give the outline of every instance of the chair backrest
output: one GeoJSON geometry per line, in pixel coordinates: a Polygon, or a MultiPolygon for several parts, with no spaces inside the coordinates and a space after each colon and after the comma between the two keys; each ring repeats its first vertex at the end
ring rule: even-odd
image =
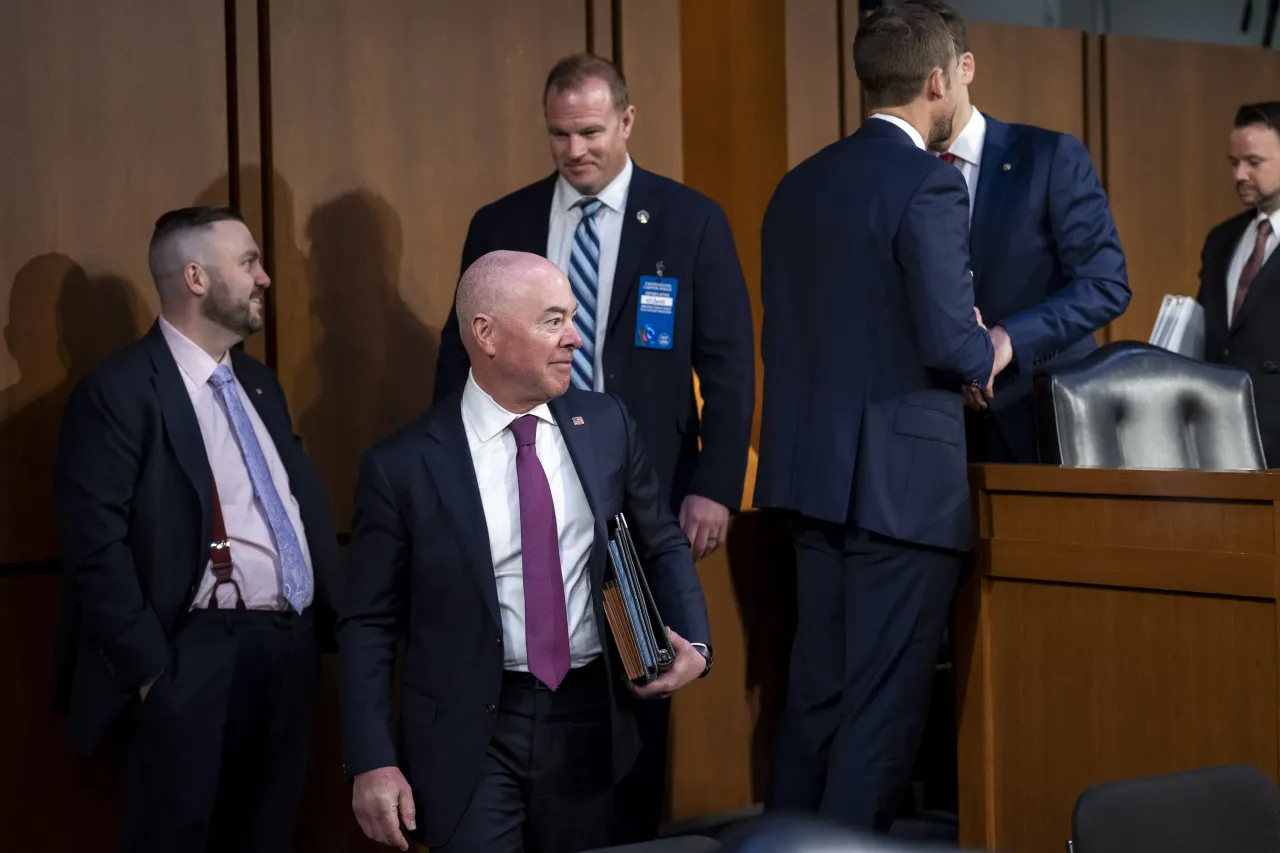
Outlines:
{"type": "Polygon", "coordinates": [[[1209,853],[1256,853],[1260,851],[1280,851],[1280,792],[1268,774],[1248,765],[1233,765],[1096,785],[1083,792],[1077,800],[1072,817],[1073,853],[1209,853]]]}
{"type": "Polygon", "coordinates": [[[724,839],[723,853],[945,853],[960,853],[954,845],[935,846],[896,841],[867,833],[855,832],[813,817],[767,815],[762,818],[746,822],[727,833],[724,839]]]}
{"type": "Polygon", "coordinates": [[[1256,417],[1251,379],[1244,370],[1201,362],[1143,343],[1124,340],[1104,346],[1076,364],[1036,376],[1036,415],[1041,461],[1071,467],[1255,470],[1266,468],[1256,417]]]}

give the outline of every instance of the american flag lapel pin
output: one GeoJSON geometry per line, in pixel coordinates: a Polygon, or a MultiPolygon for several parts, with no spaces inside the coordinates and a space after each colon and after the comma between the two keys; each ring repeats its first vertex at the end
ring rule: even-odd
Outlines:
{"type": "Polygon", "coordinates": [[[574,416],[576,417],[572,417],[572,423],[577,426],[580,426],[586,424],[583,418],[579,416],[574,416]]]}

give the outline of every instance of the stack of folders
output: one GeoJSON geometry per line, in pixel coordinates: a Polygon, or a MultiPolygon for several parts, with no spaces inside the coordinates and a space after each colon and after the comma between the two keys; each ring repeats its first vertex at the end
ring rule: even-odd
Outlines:
{"type": "Polygon", "coordinates": [[[624,516],[620,512],[612,522],[608,545],[609,564],[603,588],[603,600],[606,617],[628,680],[640,684],[651,682],[671,666],[674,660],[674,652],[644,574],[624,516]]]}
{"type": "Polygon", "coordinates": [[[1204,360],[1204,327],[1203,308],[1195,298],[1185,296],[1167,295],[1163,299],[1161,308],[1149,339],[1149,344],[1198,360],[1204,360]]]}

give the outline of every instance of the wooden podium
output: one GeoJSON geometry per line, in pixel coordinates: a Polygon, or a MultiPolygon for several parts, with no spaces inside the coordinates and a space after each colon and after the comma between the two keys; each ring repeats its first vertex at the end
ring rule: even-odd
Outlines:
{"type": "Polygon", "coordinates": [[[1276,777],[1280,766],[1280,621],[1276,609],[1280,579],[1280,474],[1077,469],[1042,466],[981,465],[970,468],[980,535],[972,572],[963,584],[957,616],[956,655],[959,728],[959,800],[961,846],[1014,853],[1061,853],[1070,834],[1070,815],[1078,794],[1093,783],[1235,762],[1254,764],[1276,777]]]}

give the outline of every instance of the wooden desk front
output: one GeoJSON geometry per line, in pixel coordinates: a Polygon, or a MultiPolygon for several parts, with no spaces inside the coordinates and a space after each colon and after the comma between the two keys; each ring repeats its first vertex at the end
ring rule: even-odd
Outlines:
{"type": "Polygon", "coordinates": [[[1077,795],[1093,783],[1235,762],[1251,763],[1276,776],[1280,768],[1280,622],[1276,612],[1280,523],[1280,475],[1265,473],[1067,469],[1047,466],[982,465],[971,468],[980,535],[973,571],[963,585],[957,618],[956,656],[959,721],[960,825],[962,846],[1019,853],[1061,853],[1070,834],[1070,816],[1077,795]]]}

